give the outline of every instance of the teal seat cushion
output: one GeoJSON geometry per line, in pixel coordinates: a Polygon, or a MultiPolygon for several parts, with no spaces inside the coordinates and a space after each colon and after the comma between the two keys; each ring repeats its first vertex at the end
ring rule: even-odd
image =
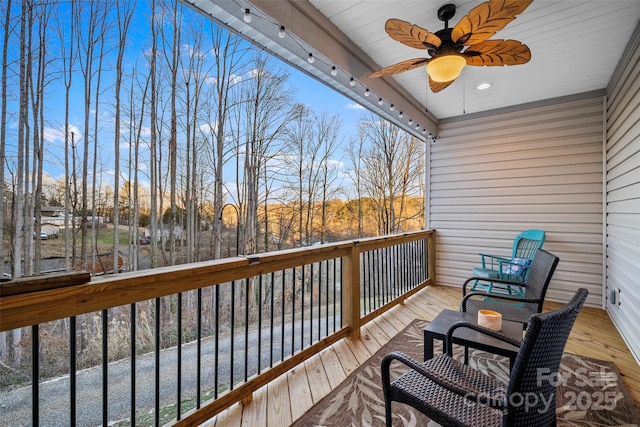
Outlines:
{"type": "Polygon", "coordinates": [[[490,278],[497,278],[499,277],[499,273],[498,271],[484,268],[477,267],[473,269],[473,276],[477,277],[490,278]]]}

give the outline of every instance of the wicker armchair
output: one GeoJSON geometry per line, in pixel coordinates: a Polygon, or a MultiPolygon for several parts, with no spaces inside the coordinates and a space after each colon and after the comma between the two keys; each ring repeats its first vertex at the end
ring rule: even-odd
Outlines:
{"type": "Polygon", "coordinates": [[[467,286],[480,278],[473,277],[466,280],[463,285],[463,297],[460,310],[464,312],[475,313],[481,309],[493,310],[501,313],[504,319],[519,322],[525,327],[530,316],[541,311],[550,281],[559,261],[558,257],[542,249],[538,249],[531,265],[526,283],[518,283],[495,279],[490,279],[496,283],[500,282],[516,284],[524,288],[524,297],[518,296],[489,294],[485,292],[473,292],[467,293],[467,286]]]}
{"type": "Polygon", "coordinates": [[[503,384],[483,373],[453,359],[451,338],[456,328],[467,327],[491,335],[499,339],[506,339],[503,335],[473,324],[461,322],[453,325],[448,332],[446,343],[446,353],[422,363],[417,362],[402,353],[397,352],[386,355],[382,362],[382,378],[385,403],[387,427],[392,427],[391,401],[396,401],[410,405],[443,426],[533,426],[546,426],[555,425],[556,415],[556,397],[557,374],[566,342],[576,317],[588,294],[586,289],[580,288],[569,303],[553,311],[533,315],[530,319],[507,385],[503,384]],[[391,383],[390,378],[390,365],[395,359],[412,368],[391,383]]]}

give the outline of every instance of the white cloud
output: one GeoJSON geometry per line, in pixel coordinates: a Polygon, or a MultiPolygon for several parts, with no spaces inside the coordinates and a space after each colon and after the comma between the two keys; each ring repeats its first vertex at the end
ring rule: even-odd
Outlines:
{"type": "MultiPolygon", "coordinates": [[[[64,142],[65,134],[64,127],[56,128],[49,127],[45,127],[43,134],[44,140],[49,143],[64,142]]],[[[70,143],[71,141],[71,133],[74,133],[73,138],[76,143],[81,139],[82,135],[81,131],[77,127],[73,125],[69,125],[68,129],[69,133],[70,143]]]]}
{"type": "Polygon", "coordinates": [[[348,109],[360,110],[364,110],[365,108],[362,106],[358,104],[354,103],[351,103],[347,104],[347,106],[348,109]]]}
{"type": "Polygon", "coordinates": [[[217,123],[213,122],[209,122],[211,123],[206,123],[199,125],[199,129],[202,134],[209,136],[213,136],[217,131],[217,123]]]}

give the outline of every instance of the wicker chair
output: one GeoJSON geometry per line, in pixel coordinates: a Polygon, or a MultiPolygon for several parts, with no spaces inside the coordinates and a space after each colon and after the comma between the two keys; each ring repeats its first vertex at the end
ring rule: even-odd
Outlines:
{"type": "MultiPolygon", "coordinates": [[[[518,283],[525,291],[524,297],[516,296],[489,294],[485,292],[473,292],[467,293],[467,286],[479,277],[468,278],[463,285],[463,297],[460,310],[464,312],[475,313],[481,309],[493,310],[501,313],[504,319],[522,323],[524,329],[530,316],[541,311],[550,281],[559,261],[558,257],[542,249],[538,249],[531,265],[529,275],[526,283],[518,283]]],[[[515,283],[497,279],[492,279],[493,282],[515,283]]]]}
{"type": "Polygon", "coordinates": [[[556,400],[555,395],[559,366],[566,342],[576,317],[588,294],[586,289],[580,288],[569,303],[553,311],[533,315],[530,319],[507,385],[503,384],[491,377],[452,358],[452,336],[456,328],[467,327],[506,341],[512,341],[501,334],[473,324],[461,322],[453,325],[448,332],[446,343],[446,353],[422,363],[417,362],[402,353],[396,352],[386,355],[382,362],[382,375],[387,427],[392,427],[391,401],[396,401],[410,405],[443,426],[555,426],[556,414],[556,400]],[[412,368],[391,383],[390,378],[390,365],[393,360],[397,360],[412,368]]]}

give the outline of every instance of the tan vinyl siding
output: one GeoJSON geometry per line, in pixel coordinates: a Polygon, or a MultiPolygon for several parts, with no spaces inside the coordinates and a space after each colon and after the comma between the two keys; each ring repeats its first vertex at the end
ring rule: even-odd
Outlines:
{"type": "Polygon", "coordinates": [[[623,59],[612,79],[607,92],[606,198],[607,202],[606,252],[607,258],[606,279],[608,297],[611,291],[616,292],[616,302],[607,299],[607,309],[614,322],[629,345],[636,358],[640,358],[640,331],[638,327],[638,307],[640,307],[640,62],[640,37],[637,29],[626,50],[627,54],[623,59]]]}
{"type": "Polygon", "coordinates": [[[587,287],[590,292],[588,304],[598,306],[602,304],[603,158],[603,91],[524,106],[507,111],[458,118],[441,122],[437,140],[430,147],[430,226],[438,231],[437,284],[460,286],[479,262],[478,252],[509,256],[513,239],[522,230],[536,228],[545,229],[547,236],[544,248],[556,254],[561,260],[550,287],[548,299],[566,302],[578,287],[587,287]]]}

